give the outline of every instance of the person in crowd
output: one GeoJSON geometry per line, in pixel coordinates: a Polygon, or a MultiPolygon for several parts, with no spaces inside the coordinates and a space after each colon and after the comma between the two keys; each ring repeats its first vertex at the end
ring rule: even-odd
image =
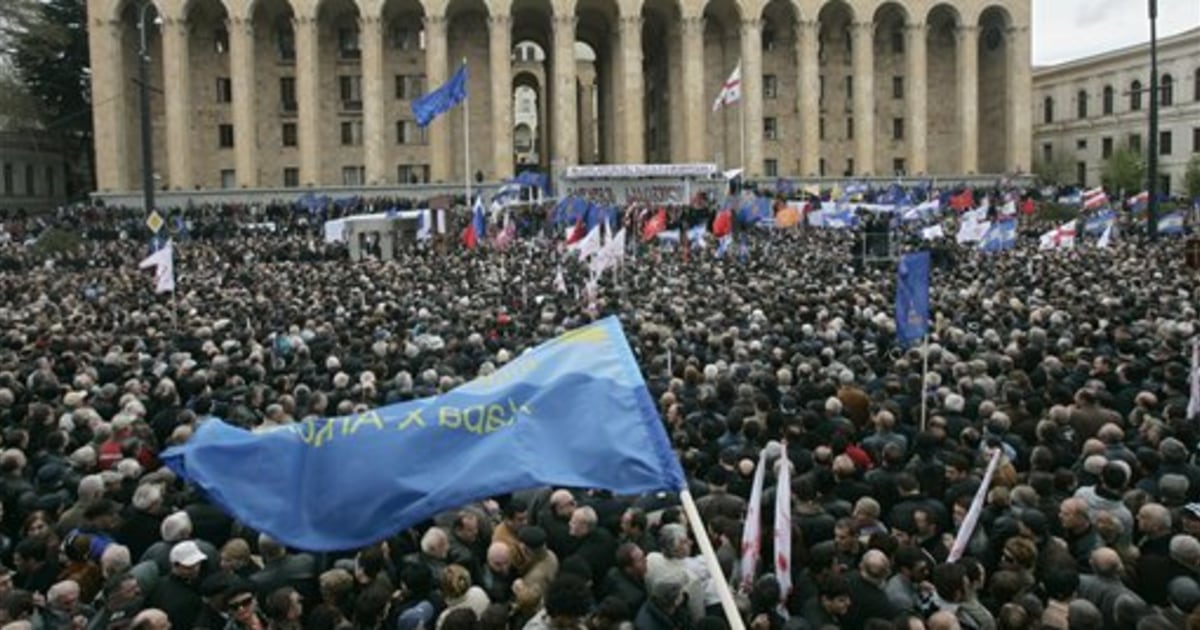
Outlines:
{"type": "MultiPolygon", "coordinates": [[[[397,245],[393,260],[349,261],[348,245],[324,238],[329,221],[355,214],[420,206],[421,201],[377,198],[304,205],[286,201],[162,209],[175,244],[178,292],[160,296],[138,265],[150,237],[137,210],[85,206],[37,216],[0,213],[0,379],[0,613],[5,623],[51,628],[577,628],[718,628],[722,588],[732,585],[743,625],[752,628],[1086,628],[1151,630],[1200,624],[1200,426],[1191,403],[1192,344],[1200,328],[1200,294],[1178,238],[1150,239],[1131,217],[1120,216],[1121,236],[1104,249],[1083,237],[1071,253],[1038,250],[1036,235],[1061,223],[1023,214],[1014,248],[985,255],[953,240],[923,243],[917,230],[944,221],[948,234],[962,219],[950,213],[891,223],[903,250],[935,249],[928,342],[906,346],[896,340],[894,262],[864,264],[846,253],[854,231],[760,229],[736,218],[733,252],[676,247],[653,237],[629,249],[621,272],[591,279],[586,261],[556,256],[563,219],[553,206],[519,205],[495,211],[512,217],[518,237],[505,247],[458,248],[449,237],[465,219],[451,211],[444,234],[397,245]],[[251,432],[433,396],[492,372],[532,346],[609,314],[618,317],[697,504],[701,522],[692,522],[674,495],[617,496],[596,488],[531,488],[474,500],[373,544],[335,554],[292,548],[233,519],[159,463],[162,450],[185,442],[215,417],[251,432]],[[790,498],[791,555],[773,547],[776,497],[790,498]],[[78,235],[79,242],[58,251],[27,244],[53,232],[78,235]],[[769,454],[760,506],[750,506],[756,461],[769,454]],[[751,507],[760,507],[760,540],[741,541],[751,507]],[[790,487],[777,486],[784,448],[791,465],[790,487]],[[720,571],[700,555],[701,542],[712,542],[720,571]],[[752,572],[742,550],[760,552],[752,572]],[[274,233],[244,227],[273,222],[274,233]]],[[[666,203],[671,226],[710,224],[721,208],[699,201],[686,211],[666,203]]],[[[620,225],[637,233],[656,209],[639,202],[615,211],[620,225]]],[[[976,194],[993,200],[1025,192],[1004,184],[976,194]]]]}

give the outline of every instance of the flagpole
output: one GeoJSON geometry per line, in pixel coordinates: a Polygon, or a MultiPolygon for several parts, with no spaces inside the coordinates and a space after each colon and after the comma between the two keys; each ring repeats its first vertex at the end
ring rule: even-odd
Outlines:
{"type": "Polygon", "coordinates": [[[926,393],[928,372],[929,351],[928,340],[928,332],[923,336],[923,348],[922,346],[923,361],[921,387],[921,413],[920,429],[923,433],[926,429],[927,409],[927,397],[926,393]]]}
{"type": "Polygon", "coordinates": [[[739,110],[739,120],[740,156],[743,170],[742,181],[744,187],[745,181],[745,175],[748,170],[748,166],[746,162],[745,122],[745,104],[740,97],[738,104],[739,110]]]}
{"type": "Polygon", "coordinates": [[[715,552],[708,537],[707,532],[690,491],[685,489],[680,494],[680,499],[689,523],[699,545],[711,579],[716,588],[722,609],[729,624],[730,630],[744,630],[745,627],[729,586],[728,579],[723,572],[715,552]]]}
{"type": "MultiPolygon", "coordinates": [[[[470,146],[469,115],[469,93],[464,89],[465,96],[463,100],[464,138],[465,185],[466,197],[466,204],[470,207],[472,206],[471,187],[470,146]]],[[[462,66],[467,67],[467,58],[464,56],[462,60],[462,66]]],[[[469,72],[467,81],[469,81],[469,72]]]]}

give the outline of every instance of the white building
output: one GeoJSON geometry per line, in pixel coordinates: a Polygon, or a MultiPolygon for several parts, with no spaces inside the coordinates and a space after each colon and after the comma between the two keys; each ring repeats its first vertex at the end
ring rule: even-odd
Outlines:
{"type": "MultiPolygon", "coordinates": [[[[1074,165],[1073,183],[1089,186],[1099,185],[1105,162],[1116,148],[1127,145],[1140,152],[1148,147],[1150,63],[1149,42],[1056,65],[1033,69],[1033,118],[1035,162],[1068,161],[1074,165]]],[[[1187,162],[1200,152],[1200,27],[1180,34],[1159,40],[1160,105],[1159,161],[1160,189],[1165,191],[1180,190],[1187,162]]]]}

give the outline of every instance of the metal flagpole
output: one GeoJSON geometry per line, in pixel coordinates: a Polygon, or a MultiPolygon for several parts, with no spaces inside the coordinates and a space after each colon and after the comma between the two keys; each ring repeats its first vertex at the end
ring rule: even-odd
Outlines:
{"type": "Polygon", "coordinates": [[[922,348],[923,360],[921,388],[921,413],[920,429],[923,433],[926,429],[927,407],[927,399],[926,390],[927,384],[929,354],[928,337],[928,332],[923,336],[923,344],[922,348]]]}
{"type": "MultiPolygon", "coordinates": [[[[464,150],[466,203],[469,209],[473,207],[471,192],[470,146],[469,119],[469,91],[463,90],[466,95],[463,100],[464,106],[463,110],[464,126],[464,150]]],[[[465,68],[467,65],[467,58],[463,57],[462,63],[465,68]]],[[[469,81],[469,71],[466,79],[469,81]]]]}

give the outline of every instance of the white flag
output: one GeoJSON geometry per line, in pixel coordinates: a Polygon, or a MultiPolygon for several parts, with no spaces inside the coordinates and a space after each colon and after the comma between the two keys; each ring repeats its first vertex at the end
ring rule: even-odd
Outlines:
{"type": "Polygon", "coordinates": [[[563,294],[567,293],[567,287],[565,281],[563,270],[561,265],[559,265],[556,272],[554,283],[555,288],[558,293],[563,294]]]}
{"type": "Polygon", "coordinates": [[[775,572],[781,595],[781,610],[786,612],[786,603],[792,589],[791,576],[791,528],[792,524],[791,509],[790,465],[786,441],[783,441],[781,451],[780,468],[777,476],[774,530],[775,572]]]}
{"type": "Polygon", "coordinates": [[[1057,249],[1069,249],[1074,247],[1076,234],[1075,221],[1073,220],[1041,235],[1040,240],[1040,249],[1044,250],[1057,249]]]}
{"type": "Polygon", "coordinates": [[[744,593],[749,593],[752,587],[760,554],[761,520],[761,510],[762,494],[768,453],[768,449],[764,448],[761,452],[753,480],[750,497],[747,506],[747,510],[741,545],[740,590],[744,593]]]}
{"type": "Polygon", "coordinates": [[[601,246],[601,227],[598,225],[591,229],[584,238],[569,246],[567,250],[574,250],[579,252],[580,261],[585,260],[600,250],[601,246]]]}
{"type": "Polygon", "coordinates": [[[923,240],[936,240],[945,236],[944,230],[942,224],[937,224],[922,229],[921,233],[923,240]]]}
{"type": "Polygon", "coordinates": [[[1112,237],[1114,223],[1109,223],[1105,229],[1097,243],[1097,248],[1108,248],[1110,245],[1112,237]]]}
{"type": "Polygon", "coordinates": [[[155,271],[155,289],[158,293],[175,291],[175,280],[172,242],[168,241],[164,246],[139,263],[139,268],[144,269],[153,267],[155,271]]]}
{"type": "Polygon", "coordinates": [[[1186,417],[1194,421],[1200,414],[1200,338],[1193,342],[1191,371],[1190,378],[1190,395],[1186,417]]]}
{"type": "Polygon", "coordinates": [[[719,111],[722,106],[731,105],[740,101],[741,93],[741,70],[739,62],[729,77],[724,83],[713,104],[713,112],[719,111]]]}
{"type": "Polygon", "coordinates": [[[626,242],[626,231],[622,227],[615,236],[610,237],[607,243],[600,249],[592,260],[590,266],[592,273],[598,276],[606,270],[618,265],[623,261],[626,242]]]}

